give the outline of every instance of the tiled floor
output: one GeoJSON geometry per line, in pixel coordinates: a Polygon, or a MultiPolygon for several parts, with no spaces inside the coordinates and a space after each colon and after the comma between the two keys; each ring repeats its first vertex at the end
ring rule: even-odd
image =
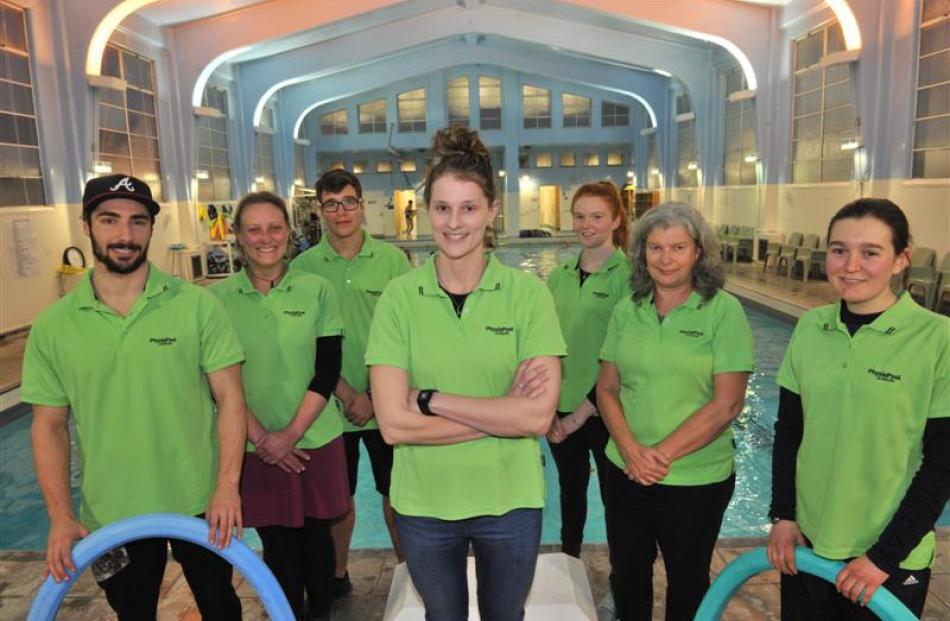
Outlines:
{"type": "MultiPolygon", "coordinates": [[[[336,602],[331,617],[335,621],[381,621],[396,560],[389,550],[363,550],[352,553],[349,571],[355,589],[351,595],[336,602]]],[[[39,553],[0,552],[0,618],[13,620],[26,618],[32,597],[42,580],[43,563],[39,553]]],[[[750,579],[730,602],[723,619],[734,621],[774,620],[779,618],[779,598],[778,573],[771,571],[750,579]]],[[[923,619],[930,621],[945,621],[950,618],[950,532],[945,529],[938,535],[938,552],[928,599],[923,619]]],[[[86,571],[66,597],[58,618],[81,621],[113,618],[102,594],[86,571]]],[[[178,564],[170,561],[166,573],[159,616],[162,621],[196,621],[200,618],[178,564]]],[[[609,569],[606,545],[586,545],[582,554],[596,603],[606,594],[609,569]]],[[[714,556],[712,570],[714,576],[728,562],[749,549],[752,541],[722,540],[714,556]]],[[[266,614],[251,588],[240,577],[236,577],[237,591],[242,600],[245,620],[267,619],[266,614]]],[[[655,575],[654,619],[663,619],[665,576],[662,564],[658,562],[655,575]]]]}

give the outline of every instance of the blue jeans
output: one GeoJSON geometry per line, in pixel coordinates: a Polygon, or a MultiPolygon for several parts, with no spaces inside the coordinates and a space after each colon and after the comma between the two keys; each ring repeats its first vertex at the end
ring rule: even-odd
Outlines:
{"type": "Polygon", "coordinates": [[[411,577],[425,605],[427,621],[463,621],[468,619],[468,594],[466,567],[469,544],[473,546],[476,566],[478,606],[482,621],[521,621],[524,616],[524,606],[533,581],[542,525],[541,509],[515,509],[501,516],[483,516],[453,521],[396,514],[396,524],[411,577]]]}

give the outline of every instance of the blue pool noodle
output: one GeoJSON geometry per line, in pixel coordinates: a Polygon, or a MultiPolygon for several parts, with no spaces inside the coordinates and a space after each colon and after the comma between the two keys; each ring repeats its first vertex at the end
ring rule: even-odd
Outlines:
{"type": "Polygon", "coordinates": [[[155,513],[120,520],[93,532],[78,543],[73,550],[73,558],[76,570],[68,580],[58,583],[49,575],[37,593],[26,621],[53,621],[64,597],[81,573],[99,557],[111,550],[132,541],[156,537],[177,539],[199,545],[219,555],[233,565],[255,589],[272,621],[294,621],[295,617],[281,588],[273,575],[261,559],[249,548],[237,539],[233,539],[223,551],[208,543],[209,526],[205,521],[192,517],[168,513],[155,513]]]}
{"type": "MultiPolygon", "coordinates": [[[[767,558],[766,548],[762,547],[740,555],[725,567],[710,587],[697,612],[694,621],[718,621],[732,596],[746,580],[757,574],[773,568],[767,558]]],[[[918,619],[909,609],[884,587],[879,587],[869,602],[867,607],[884,621],[913,621],[918,619]]],[[[796,565],[799,571],[811,574],[834,584],[837,575],[844,566],[844,563],[821,558],[806,548],[797,547],[795,551],[796,565]]]]}

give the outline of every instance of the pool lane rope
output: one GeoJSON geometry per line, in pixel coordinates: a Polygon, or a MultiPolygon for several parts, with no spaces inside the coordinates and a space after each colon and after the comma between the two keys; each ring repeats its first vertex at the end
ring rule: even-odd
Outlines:
{"type": "MultiPolygon", "coordinates": [[[[703,599],[693,621],[717,621],[723,613],[729,601],[742,584],[755,575],[773,568],[767,558],[766,548],[762,547],[743,554],[729,563],[717,577],[703,599]]],[[[879,587],[867,605],[868,609],[884,621],[914,621],[918,619],[906,606],[884,587],[879,587]]],[[[845,565],[843,562],[824,559],[805,548],[797,547],[795,551],[796,565],[799,571],[811,574],[834,584],[837,575],[845,565]]]]}
{"type": "Polygon", "coordinates": [[[113,549],[132,541],[149,538],[170,538],[197,544],[227,560],[253,586],[272,621],[294,621],[295,617],[285,596],[276,579],[258,555],[234,537],[226,548],[220,550],[208,542],[209,525],[203,520],[178,514],[164,513],[154,513],[121,520],[95,531],[80,541],[72,551],[76,571],[70,575],[69,579],[58,583],[49,575],[38,591],[26,621],[53,621],[64,597],[85,569],[101,556],[113,549]]]}

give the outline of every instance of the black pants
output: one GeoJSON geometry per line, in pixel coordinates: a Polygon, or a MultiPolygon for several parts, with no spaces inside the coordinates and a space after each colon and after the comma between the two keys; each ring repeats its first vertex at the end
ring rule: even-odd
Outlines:
{"type": "Polygon", "coordinates": [[[170,542],[174,558],[181,564],[184,575],[191,589],[203,621],[241,621],[241,604],[232,586],[232,565],[218,555],[198,545],[174,539],[154,538],[136,541],[125,544],[130,563],[114,575],[98,584],[105,592],[108,603],[118,615],[119,621],[143,621],[156,618],[160,590],[167,561],[167,550],[170,542]]]}
{"type": "Polygon", "coordinates": [[[629,480],[619,468],[610,463],[607,468],[606,524],[610,559],[612,567],[611,585],[619,619],[623,621],[649,621],[652,617],[653,589],[653,567],[659,545],[667,576],[666,621],[691,621],[708,587],[711,559],[725,510],[733,493],[735,482],[734,474],[722,482],[699,486],[642,485],[629,480]]]}
{"type": "MultiPolygon", "coordinates": [[[[600,417],[591,415],[582,426],[560,443],[550,443],[550,447],[557,469],[560,489],[561,529],[562,552],[579,558],[583,537],[583,531],[587,514],[587,492],[590,476],[590,455],[592,454],[596,467],[601,498],[603,502],[605,491],[605,472],[608,466],[605,450],[609,435],[600,417]]],[[[557,416],[563,416],[568,414],[559,412],[557,416]]]]}
{"type": "Polygon", "coordinates": [[[262,542],[264,560],[280,584],[297,618],[317,617],[329,614],[332,601],[332,590],[335,567],[335,554],[330,528],[333,521],[305,518],[304,526],[297,528],[274,526],[256,528],[262,542]]]}
{"type": "MultiPolygon", "coordinates": [[[[838,593],[834,584],[800,571],[796,576],[781,575],[781,620],[786,621],[866,621],[877,620],[877,616],[866,608],[855,604],[838,593]]],[[[931,569],[917,570],[908,570],[898,569],[881,585],[886,588],[916,615],[921,617],[925,603],[931,574],[931,569]]]]}

